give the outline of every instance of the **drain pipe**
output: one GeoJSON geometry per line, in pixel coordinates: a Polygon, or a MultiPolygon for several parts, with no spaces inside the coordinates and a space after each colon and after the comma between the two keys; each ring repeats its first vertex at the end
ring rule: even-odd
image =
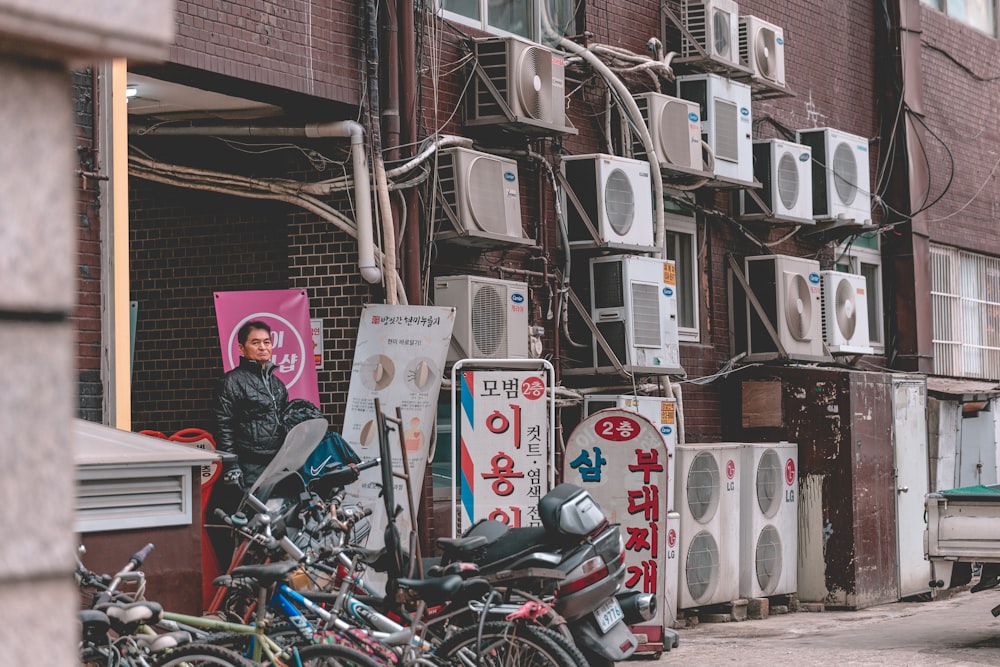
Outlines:
{"type": "Polygon", "coordinates": [[[382,279],[382,272],[375,260],[371,183],[364,141],[364,128],[359,122],[340,121],[310,123],[302,127],[267,127],[250,123],[237,125],[165,126],[150,125],[145,127],[129,126],[129,133],[136,135],[216,136],[278,137],[331,138],[350,138],[355,192],[359,274],[369,284],[379,283],[382,279]]]}

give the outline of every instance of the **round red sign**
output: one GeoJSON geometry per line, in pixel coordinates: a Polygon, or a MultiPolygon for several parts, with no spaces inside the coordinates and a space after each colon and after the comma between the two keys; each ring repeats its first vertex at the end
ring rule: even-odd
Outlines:
{"type": "Polygon", "coordinates": [[[736,469],[736,465],[733,459],[728,459],[726,466],[726,472],[727,478],[731,480],[735,477],[736,469]]]}
{"type": "Polygon", "coordinates": [[[792,458],[786,459],[785,470],[785,478],[787,485],[791,486],[794,482],[796,477],[796,467],[795,462],[792,458]]]}
{"type": "Polygon", "coordinates": [[[545,393],[545,386],[543,381],[538,377],[528,377],[522,384],[521,389],[522,395],[527,399],[532,400],[536,400],[544,397],[545,393]]]}
{"type": "Polygon", "coordinates": [[[599,420],[594,424],[594,429],[597,435],[603,439],[616,442],[624,442],[632,439],[638,435],[640,428],[639,423],[630,418],[622,416],[610,416],[599,420]]]}
{"type": "Polygon", "coordinates": [[[669,529],[667,533],[667,543],[670,548],[675,547],[677,540],[677,532],[673,529],[669,529]]]}

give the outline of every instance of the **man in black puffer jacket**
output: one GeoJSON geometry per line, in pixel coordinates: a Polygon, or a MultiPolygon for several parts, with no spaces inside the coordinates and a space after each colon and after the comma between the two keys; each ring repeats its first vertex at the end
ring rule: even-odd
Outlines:
{"type": "Polygon", "coordinates": [[[218,384],[215,401],[216,437],[217,450],[235,453],[239,462],[227,465],[222,478],[225,485],[241,488],[248,487],[254,483],[282,445],[287,432],[282,417],[288,403],[288,391],[283,382],[275,375],[276,367],[271,361],[272,347],[271,328],[263,321],[250,321],[242,326],[237,334],[241,355],[240,365],[226,373],[218,384]]]}

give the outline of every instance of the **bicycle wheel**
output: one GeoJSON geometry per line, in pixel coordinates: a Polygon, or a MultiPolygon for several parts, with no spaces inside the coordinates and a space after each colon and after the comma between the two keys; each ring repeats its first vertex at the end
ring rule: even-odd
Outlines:
{"type": "Polygon", "coordinates": [[[481,635],[478,625],[472,625],[459,630],[442,642],[435,653],[448,664],[454,665],[486,667],[578,667],[578,663],[548,635],[535,625],[496,621],[485,623],[481,635]]]}
{"type": "Polygon", "coordinates": [[[538,626],[538,629],[544,634],[548,636],[566,653],[575,665],[588,665],[589,661],[581,650],[572,639],[557,630],[550,627],[538,626]]]}
{"type": "Polygon", "coordinates": [[[224,647],[207,644],[190,643],[154,654],[150,663],[151,667],[251,667],[255,664],[241,656],[237,653],[224,647]]]}
{"type": "Polygon", "coordinates": [[[300,648],[298,652],[302,667],[383,667],[389,663],[379,661],[372,657],[344,645],[330,644],[318,644],[300,648]]]}

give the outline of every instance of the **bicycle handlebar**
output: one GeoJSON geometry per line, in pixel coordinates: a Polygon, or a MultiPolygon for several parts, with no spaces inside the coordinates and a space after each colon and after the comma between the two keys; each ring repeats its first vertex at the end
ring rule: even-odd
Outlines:
{"type": "Polygon", "coordinates": [[[139,567],[143,564],[144,560],[149,556],[154,547],[154,543],[147,543],[141,550],[132,555],[129,562],[132,564],[132,569],[139,567]]]}

